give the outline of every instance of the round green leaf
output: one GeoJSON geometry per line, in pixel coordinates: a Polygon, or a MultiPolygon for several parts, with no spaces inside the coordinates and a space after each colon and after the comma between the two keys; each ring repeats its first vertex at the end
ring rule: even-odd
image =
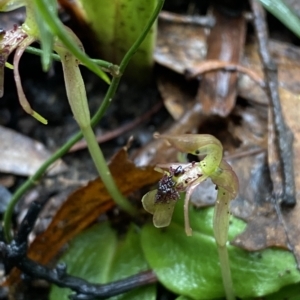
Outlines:
{"type": "MultiPolygon", "coordinates": [[[[125,278],[127,277],[149,269],[149,267],[143,255],[140,244],[140,237],[135,228],[132,226],[123,240],[118,240],[116,232],[106,222],[94,226],[77,236],[72,242],[68,250],[59,261],[67,263],[67,272],[72,275],[80,277],[94,283],[106,283],[125,278]]],[[[151,286],[141,287],[124,294],[109,298],[116,300],[155,300],[156,295],[155,286],[151,286]]],[[[62,289],[52,285],[50,296],[50,300],[69,300],[68,296],[72,292],[68,289],[62,289]]]]}
{"type": "MultiPolygon", "coordinates": [[[[184,233],[182,200],[176,204],[172,224],[167,228],[162,230],[154,228],[152,224],[145,225],[142,231],[142,246],[147,260],[156,273],[162,283],[173,292],[196,299],[214,299],[225,295],[222,282],[216,244],[213,235],[212,224],[213,208],[198,210],[194,208],[190,208],[190,218],[193,236],[188,238],[184,233]]],[[[241,298],[262,296],[277,291],[282,287],[300,281],[300,276],[293,255],[287,251],[272,249],[268,249],[258,252],[250,252],[228,245],[234,289],[237,296],[241,298]]],[[[229,230],[229,240],[244,230],[246,224],[233,217],[229,230]]]]}

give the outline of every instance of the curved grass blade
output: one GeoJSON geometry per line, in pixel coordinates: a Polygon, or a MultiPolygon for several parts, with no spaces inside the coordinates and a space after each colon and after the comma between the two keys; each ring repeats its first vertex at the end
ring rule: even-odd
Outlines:
{"type": "Polygon", "coordinates": [[[266,9],[278,19],[297,36],[300,37],[300,20],[298,16],[291,10],[289,6],[281,0],[259,0],[259,1],[265,8],[266,9]]]}

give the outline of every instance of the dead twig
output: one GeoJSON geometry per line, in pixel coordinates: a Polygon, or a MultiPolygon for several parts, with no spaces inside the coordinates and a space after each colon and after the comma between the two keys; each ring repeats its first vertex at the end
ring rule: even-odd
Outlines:
{"type": "Polygon", "coordinates": [[[273,186],[274,197],[281,203],[292,207],[296,203],[293,164],[293,135],[292,133],[285,123],[281,107],[278,89],[278,83],[277,68],[269,52],[268,45],[268,36],[265,16],[265,12],[259,2],[255,0],[250,1],[254,17],[253,22],[258,41],[259,48],[259,52],[263,65],[266,84],[266,90],[269,97],[269,135],[268,160],[273,186]]]}
{"type": "Polygon", "coordinates": [[[186,72],[186,77],[189,79],[194,78],[202,74],[213,71],[223,69],[226,71],[230,71],[232,72],[237,71],[243,73],[247,75],[256,83],[263,88],[266,86],[264,80],[255,72],[249,68],[246,67],[241,65],[223,61],[217,60],[207,60],[198,64],[192,69],[188,69],[186,72]]]}
{"type": "MultiPolygon", "coordinates": [[[[145,113],[131,122],[124,125],[113,130],[96,137],[98,143],[103,143],[113,139],[125,133],[126,132],[131,130],[143,122],[147,121],[150,117],[161,109],[163,105],[163,102],[158,102],[157,104],[153,106],[150,110],[145,113]]],[[[87,144],[85,140],[82,140],[75,144],[69,151],[69,153],[78,151],[86,148],[87,144]]]]}
{"type": "Polygon", "coordinates": [[[165,11],[161,11],[159,15],[159,19],[165,21],[167,21],[175,23],[179,23],[197,25],[205,27],[212,28],[215,24],[215,18],[211,16],[202,16],[192,15],[194,16],[188,15],[182,15],[165,11]]]}

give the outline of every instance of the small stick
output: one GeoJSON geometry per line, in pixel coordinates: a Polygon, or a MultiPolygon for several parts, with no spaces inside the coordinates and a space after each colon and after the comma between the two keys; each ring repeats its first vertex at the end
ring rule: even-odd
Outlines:
{"type": "Polygon", "coordinates": [[[186,77],[189,79],[194,78],[202,74],[213,71],[223,69],[226,71],[228,71],[232,72],[237,71],[245,74],[249,76],[254,82],[260,86],[260,87],[265,88],[265,83],[263,79],[257,73],[252,70],[251,69],[239,64],[217,60],[207,60],[197,64],[191,69],[186,70],[186,77]]]}
{"type": "MultiPolygon", "coordinates": [[[[163,102],[158,102],[158,103],[154,105],[151,109],[131,122],[124,125],[113,130],[100,135],[101,136],[96,136],[97,142],[99,143],[103,143],[113,139],[133,129],[140,124],[148,120],[150,117],[161,109],[163,105],[163,102]]],[[[69,153],[78,151],[86,148],[87,144],[85,140],[84,140],[77,142],[69,151],[69,153]]]]}
{"type": "Polygon", "coordinates": [[[255,0],[250,1],[254,17],[253,21],[258,41],[259,49],[259,53],[263,64],[266,83],[266,90],[270,100],[269,111],[269,124],[273,124],[268,128],[272,131],[269,135],[269,140],[268,159],[271,176],[274,187],[273,190],[275,195],[279,200],[279,202],[288,206],[292,206],[296,204],[293,162],[293,135],[291,131],[285,123],[281,107],[278,91],[278,85],[277,68],[269,52],[268,45],[268,36],[264,11],[260,3],[255,0]]]}
{"type": "Polygon", "coordinates": [[[165,11],[161,11],[159,15],[159,19],[165,21],[169,21],[169,22],[186,24],[197,25],[205,27],[212,28],[215,24],[215,18],[211,16],[207,16],[189,15],[183,15],[172,13],[165,11]]]}

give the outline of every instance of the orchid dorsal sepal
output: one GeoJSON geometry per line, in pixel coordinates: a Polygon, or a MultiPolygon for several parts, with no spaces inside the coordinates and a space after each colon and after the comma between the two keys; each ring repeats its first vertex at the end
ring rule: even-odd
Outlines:
{"type": "Polygon", "coordinates": [[[221,162],[223,154],[223,147],[219,140],[213,136],[208,134],[184,134],[175,136],[169,135],[162,135],[155,133],[154,137],[158,139],[163,139],[167,140],[170,144],[178,150],[185,153],[189,153],[195,155],[200,155],[206,157],[202,160],[200,162],[203,172],[209,176],[214,172],[221,162]]]}

